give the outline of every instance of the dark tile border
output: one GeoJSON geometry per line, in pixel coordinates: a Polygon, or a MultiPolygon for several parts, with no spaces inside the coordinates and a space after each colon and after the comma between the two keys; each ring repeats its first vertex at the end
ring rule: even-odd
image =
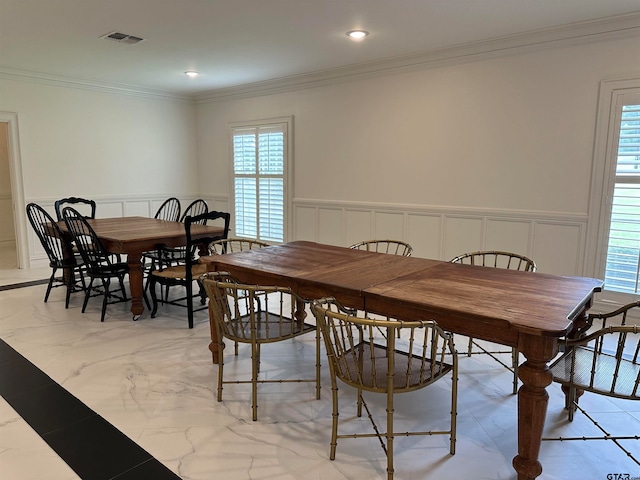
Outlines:
{"type": "Polygon", "coordinates": [[[0,291],[12,290],[13,289],[28,287],[45,284],[47,284],[49,280],[47,279],[40,279],[42,280],[38,280],[13,284],[5,285],[0,286],[0,291]]]}
{"type": "Polygon", "coordinates": [[[99,415],[66,390],[0,338],[0,394],[12,407],[75,472],[82,480],[181,480],[178,476],[99,415]]]}

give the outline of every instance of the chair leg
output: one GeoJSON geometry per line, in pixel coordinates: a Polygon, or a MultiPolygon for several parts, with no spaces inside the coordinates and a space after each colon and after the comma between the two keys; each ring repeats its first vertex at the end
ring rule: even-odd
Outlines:
{"type": "Polygon", "coordinates": [[[221,340],[218,345],[219,358],[218,361],[219,368],[218,369],[218,382],[217,401],[220,402],[222,401],[223,385],[223,376],[224,356],[223,352],[224,348],[224,344],[221,340]]]}
{"type": "Polygon", "coordinates": [[[102,306],[101,317],[101,322],[104,322],[108,300],[110,296],[110,281],[107,277],[106,279],[102,279],[102,280],[104,291],[102,306]]]}
{"type": "Polygon", "coordinates": [[[321,376],[320,343],[320,329],[321,328],[317,327],[315,332],[316,338],[316,399],[321,399],[321,376]]]}
{"type": "MultiPolygon", "coordinates": [[[[156,283],[155,278],[151,275],[150,280],[149,288],[152,301],[152,307],[150,315],[151,318],[155,318],[155,317],[157,313],[158,305],[158,301],[156,291],[156,283]]],[[[161,287],[162,289],[162,284],[161,287]]]]}
{"type": "Polygon", "coordinates": [[[89,299],[91,295],[91,291],[93,290],[93,283],[95,279],[96,278],[92,277],[88,286],[86,290],[82,308],[82,313],[84,313],[86,309],[88,302],[89,299]]]}
{"type": "Polygon", "coordinates": [[[387,465],[387,476],[388,480],[393,480],[394,470],[393,456],[394,442],[394,426],[393,415],[394,411],[393,398],[393,390],[389,389],[387,393],[387,424],[386,443],[387,465]]]}
{"type": "Polygon", "coordinates": [[[337,444],[338,426],[338,419],[339,415],[338,406],[338,389],[337,384],[334,378],[332,378],[332,428],[330,448],[330,460],[335,460],[337,444]]]}
{"type": "Polygon", "coordinates": [[[252,403],[253,421],[257,421],[257,384],[259,356],[259,346],[256,342],[252,342],[251,344],[252,354],[251,352],[252,370],[252,382],[251,380],[252,391],[251,395],[252,403]]]}
{"type": "Polygon", "coordinates": [[[52,273],[49,280],[46,292],[45,293],[44,302],[46,303],[48,300],[55,278],[55,274],[57,270],[55,267],[52,269],[52,273]]]}
{"type": "Polygon", "coordinates": [[[513,379],[513,394],[518,394],[518,379],[519,357],[519,351],[517,347],[512,347],[512,357],[513,379]]]}

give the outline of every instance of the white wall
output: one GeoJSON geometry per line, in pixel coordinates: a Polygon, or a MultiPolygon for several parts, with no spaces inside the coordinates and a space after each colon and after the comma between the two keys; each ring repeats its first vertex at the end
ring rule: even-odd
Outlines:
{"type": "Polygon", "coordinates": [[[594,131],[599,81],[609,78],[639,75],[640,43],[636,37],[538,50],[444,66],[376,76],[283,93],[224,101],[201,101],[198,106],[198,140],[201,191],[228,192],[227,123],[294,114],[295,186],[292,217],[295,225],[290,239],[307,239],[345,245],[365,238],[394,237],[411,241],[418,256],[446,259],[473,249],[506,249],[528,254],[537,261],[540,271],[564,274],[592,274],[584,271],[594,131]]]}
{"type": "MultiPolygon", "coordinates": [[[[0,78],[0,112],[16,112],[18,117],[25,202],[37,202],[53,213],[53,202],[60,197],[77,196],[92,198],[98,202],[97,216],[152,215],[162,199],[173,195],[189,199],[197,193],[196,117],[194,102],[174,99],[150,98],[140,95],[119,94],[87,88],[78,88],[22,79],[0,78]]],[[[31,265],[46,258],[29,227],[27,232],[31,265]]]]}

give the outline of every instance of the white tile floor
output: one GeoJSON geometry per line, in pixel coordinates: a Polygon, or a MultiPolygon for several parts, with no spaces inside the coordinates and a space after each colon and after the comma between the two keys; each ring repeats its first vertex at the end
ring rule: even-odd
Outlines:
{"type": "MultiPolygon", "coordinates": [[[[211,362],[207,313],[197,313],[195,329],[187,329],[183,310],[163,307],[155,320],[145,313],[139,321],[133,322],[127,305],[110,305],[104,324],[99,321],[99,299],[91,302],[85,314],[80,313],[81,296],[73,295],[69,310],[64,309],[64,289],[54,289],[48,303],[43,303],[44,285],[0,292],[0,337],[185,480],[236,479],[338,479],[385,478],[385,457],[376,440],[340,440],[335,461],[328,460],[331,414],[328,368],[324,360],[322,399],[315,401],[312,386],[304,383],[259,386],[259,421],[251,422],[248,386],[227,386],[223,403],[215,401],[217,369],[211,362]]],[[[517,398],[511,394],[511,374],[484,356],[460,357],[457,454],[449,456],[446,436],[399,438],[396,443],[396,479],[515,479],[511,461],[517,450],[516,416],[517,398]]],[[[0,397],[0,478],[12,480],[67,480],[79,478],[0,397]]],[[[625,478],[640,478],[640,468],[609,442],[572,442],[543,442],[540,457],[544,471],[539,478],[563,480],[625,478]],[[611,477],[616,472],[630,477],[611,477]]],[[[448,414],[448,383],[397,397],[396,418],[405,422],[437,422],[448,414]]],[[[264,375],[275,375],[313,366],[313,336],[264,348],[261,367],[264,375]]],[[[625,402],[585,394],[581,405],[598,415],[609,430],[640,433],[640,402],[625,402]]],[[[570,425],[563,410],[563,397],[557,384],[550,387],[546,435],[590,435],[598,432],[580,413],[570,425]]],[[[0,285],[49,276],[49,269],[20,271],[0,269],[0,285]]],[[[341,418],[357,424],[352,392],[341,388],[341,418]]],[[[242,347],[238,359],[227,357],[226,369],[246,372],[250,367],[248,352],[242,347]]],[[[384,415],[383,400],[368,396],[379,415],[384,415]]],[[[627,446],[640,457],[640,441],[627,441],[627,446]]]]}

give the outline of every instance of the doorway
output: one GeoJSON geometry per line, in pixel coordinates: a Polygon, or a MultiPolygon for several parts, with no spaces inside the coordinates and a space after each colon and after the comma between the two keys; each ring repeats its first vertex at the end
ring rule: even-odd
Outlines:
{"type": "Polygon", "coordinates": [[[25,205],[24,198],[18,127],[18,116],[14,112],[0,112],[0,268],[5,268],[4,265],[11,265],[13,269],[20,269],[29,268],[27,241],[26,215],[22,213],[25,205]]]}
{"type": "Polygon", "coordinates": [[[0,124],[0,269],[4,270],[18,268],[14,221],[13,202],[11,192],[11,184],[9,162],[8,139],[8,124],[2,121],[0,124]]]}

